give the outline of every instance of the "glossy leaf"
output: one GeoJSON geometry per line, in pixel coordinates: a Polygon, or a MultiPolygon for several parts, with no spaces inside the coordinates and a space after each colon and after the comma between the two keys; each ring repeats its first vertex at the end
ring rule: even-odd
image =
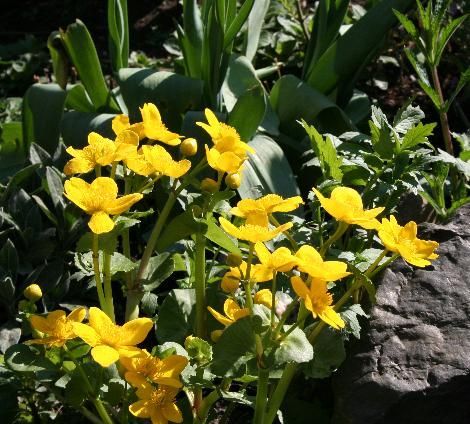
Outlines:
{"type": "Polygon", "coordinates": [[[157,72],[150,69],[140,69],[124,68],[119,71],[118,76],[122,96],[129,110],[129,115],[135,123],[141,120],[139,109],[144,103],[149,102],[156,104],[160,111],[162,118],[169,128],[179,132],[182,120],[181,117],[184,112],[191,109],[200,109],[201,105],[202,91],[202,81],[173,73],[172,72],[162,71],[157,72]]]}
{"type": "Polygon", "coordinates": [[[57,84],[34,84],[29,88],[25,94],[23,102],[23,133],[24,143],[27,147],[31,142],[35,142],[51,154],[55,151],[59,142],[60,132],[60,125],[62,117],[66,95],[66,92],[60,88],[57,84]]]}
{"type": "Polygon", "coordinates": [[[97,110],[119,112],[119,108],[106,84],[97,53],[93,40],[87,28],[83,22],[77,19],[75,23],[71,24],[67,27],[66,31],[61,33],[63,42],[70,59],[77,71],[80,79],[84,86],[93,104],[97,110]]]}
{"type": "Polygon", "coordinates": [[[251,198],[270,193],[276,193],[285,197],[295,196],[300,194],[295,177],[283,151],[275,141],[268,137],[263,135],[258,135],[248,144],[255,149],[256,153],[251,155],[244,165],[242,183],[238,190],[239,195],[243,198],[251,198]]]}

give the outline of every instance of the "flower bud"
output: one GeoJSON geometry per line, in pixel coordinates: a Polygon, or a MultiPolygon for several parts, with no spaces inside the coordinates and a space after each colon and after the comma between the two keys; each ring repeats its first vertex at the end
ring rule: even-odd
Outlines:
{"type": "Polygon", "coordinates": [[[239,267],[242,263],[242,257],[239,255],[233,253],[229,253],[226,260],[227,265],[231,267],[239,267]]]}
{"type": "Polygon", "coordinates": [[[231,174],[228,174],[225,178],[225,182],[228,188],[229,187],[231,189],[236,189],[240,187],[241,183],[241,177],[239,173],[235,173],[231,174]]]}
{"type": "Polygon", "coordinates": [[[36,284],[32,284],[25,288],[23,292],[24,297],[32,302],[35,302],[39,300],[42,296],[42,292],[40,287],[36,284]]]}
{"type": "Polygon", "coordinates": [[[196,139],[192,138],[188,138],[184,140],[183,140],[181,144],[180,145],[180,152],[181,152],[183,156],[188,157],[194,156],[197,152],[197,148],[198,148],[196,139]]]}
{"type": "Polygon", "coordinates": [[[200,186],[202,191],[205,191],[210,193],[214,193],[218,191],[219,187],[218,182],[210,178],[204,178],[201,182],[201,186],[200,186]]]}

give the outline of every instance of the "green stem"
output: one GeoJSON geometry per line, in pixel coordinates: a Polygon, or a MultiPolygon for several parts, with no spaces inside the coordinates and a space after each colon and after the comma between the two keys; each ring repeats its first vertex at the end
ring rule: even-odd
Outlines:
{"type": "Polygon", "coordinates": [[[275,320],[276,304],[276,300],[277,280],[277,273],[275,270],[273,274],[272,287],[272,296],[271,315],[271,328],[274,328],[275,320]]]}
{"type": "MultiPolygon", "coordinates": [[[[283,232],[284,235],[289,241],[294,250],[297,251],[299,247],[298,244],[292,236],[288,230],[287,230],[283,232]]],[[[274,226],[278,227],[281,225],[276,218],[272,215],[269,216],[270,221],[274,224],[274,226]]]]}
{"type": "Polygon", "coordinates": [[[273,333],[273,340],[276,340],[286,320],[290,315],[297,305],[297,301],[293,300],[288,306],[282,315],[278,323],[278,324],[273,333]]]}
{"type": "Polygon", "coordinates": [[[110,174],[110,178],[115,179],[115,177],[117,166],[117,162],[113,162],[110,174]]]}
{"type": "Polygon", "coordinates": [[[205,422],[207,418],[210,409],[213,405],[220,397],[218,390],[213,390],[212,392],[203,399],[202,399],[198,413],[198,417],[199,421],[197,422],[205,422]]]}
{"type": "Polygon", "coordinates": [[[138,293],[135,296],[127,297],[126,312],[126,321],[137,318],[139,314],[139,304],[140,300],[139,296],[143,296],[139,289],[145,274],[146,274],[150,259],[153,253],[155,246],[172,208],[176,200],[177,193],[171,192],[156,222],[146,246],[134,281],[129,289],[134,290],[138,293]]]}
{"type": "Polygon", "coordinates": [[[374,271],[379,264],[386,255],[388,252],[387,248],[386,250],[385,248],[383,251],[371,265],[366,271],[365,274],[367,277],[373,271],[374,271]]]}
{"type": "Polygon", "coordinates": [[[391,263],[397,259],[400,255],[396,253],[393,255],[386,261],[375,269],[369,276],[371,279],[376,275],[383,269],[389,265],[391,263]]]}
{"type": "Polygon", "coordinates": [[[245,279],[245,285],[246,305],[250,311],[250,315],[253,315],[253,300],[251,290],[252,290],[250,278],[251,278],[251,269],[254,253],[254,243],[250,243],[249,246],[249,251],[247,261],[247,265],[245,279]]]}
{"type": "Polygon", "coordinates": [[[95,280],[96,284],[98,297],[101,309],[107,313],[107,304],[103,289],[99,264],[99,237],[96,233],[92,233],[92,255],[94,271],[95,280]]]}
{"type": "Polygon", "coordinates": [[[94,392],[93,388],[87,376],[80,363],[76,359],[70,352],[65,345],[63,347],[65,352],[66,352],[68,357],[71,359],[83,380],[89,395],[90,399],[94,405],[103,423],[108,424],[113,424],[113,422],[100,399],[98,397],[94,392]]]}
{"type": "Polygon", "coordinates": [[[447,114],[444,109],[445,102],[443,96],[443,94],[439,78],[437,66],[432,66],[431,71],[434,86],[436,90],[440,103],[439,114],[441,125],[442,134],[443,136],[447,153],[454,155],[454,152],[451,135],[447,114]]]}
{"type": "Polygon", "coordinates": [[[269,401],[264,421],[264,424],[271,424],[274,420],[280,407],[291,382],[296,373],[297,369],[297,364],[293,363],[289,363],[284,370],[282,376],[277,385],[272,397],[269,401]]]}
{"type": "Polygon", "coordinates": [[[197,232],[195,240],[195,282],[196,304],[196,335],[201,338],[205,338],[205,328],[206,306],[205,292],[206,286],[206,275],[205,268],[206,264],[205,259],[205,237],[203,233],[197,232]]]}
{"type": "Polygon", "coordinates": [[[320,253],[323,258],[329,247],[343,235],[347,229],[349,225],[349,224],[339,221],[338,224],[336,231],[332,234],[322,246],[320,250],[320,253]]]}
{"type": "Polygon", "coordinates": [[[264,424],[266,415],[266,407],[268,394],[269,374],[269,370],[261,368],[259,368],[258,374],[257,391],[255,405],[255,410],[253,422],[255,424],[264,424]]]}
{"type": "Polygon", "coordinates": [[[108,253],[103,252],[104,257],[103,260],[103,265],[104,287],[104,291],[105,297],[107,304],[108,310],[108,314],[113,322],[115,322],[115,318],[113,298],[112,288],[111,281],[111,259],[112,255],[108,253]]]}

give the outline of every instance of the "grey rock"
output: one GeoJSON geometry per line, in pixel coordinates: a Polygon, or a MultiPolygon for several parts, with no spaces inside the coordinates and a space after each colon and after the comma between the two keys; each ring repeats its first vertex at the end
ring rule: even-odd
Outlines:
{"type": "Polygon", "coordinates": [[[420,227],[420,238],[440,241],[438,252],[440,256],[432,265],[424,269],[414,268],[400,260],[384,272],[378,285],[377,302],[370,310],[370,320],[365,325],[360,341],[351,343],[349,356],[333,379],[335,398],[334,424],[470,424],[470,205],[460,209],[451,221],[445,225],[425,224],[420,227]]]}

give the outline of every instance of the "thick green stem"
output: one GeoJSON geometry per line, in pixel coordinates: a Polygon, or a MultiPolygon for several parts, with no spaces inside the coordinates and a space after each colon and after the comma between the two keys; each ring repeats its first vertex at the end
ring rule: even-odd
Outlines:
{"type": "Polygon", "coordinates": [[[115,318],[113,298],[111,280],[111,259],[112,255],[108,253],[103,252],[104,257],[103,260],[104,289],[104,292],[108,310],[108,314],[113,322],[115,322],[115,318]]]}
{"type": "Polygon", "coordinates": [[[261,368],[259,368],[258,374],[257,391],[255,405],[255,410],[253,422],[255,424],[264,424],[266,416],[266,408],[268,395],[269,375],[269,370],[261,368]]]}
{"type": "MultiPolygon", "coordinates": [[[[298,244],[292,236],[288,230],[287,230],[283,232],[284,235],[289,241],[294,250],[297,251],[299,247],[298,244]]],[[[270,215],[269,218],[273,225],[277,227],[278,227],[281,225],[276,218],[272,215],[270,215]]]]}
{"type": "Polygon", "coordinates": [[[373,278],[376,275],[391,263],[397,259],[400,255],[395,253],[395,254],[382,264],[375,269],[369,276],[369,278],[373,278]]]}
{"type": "Polygon", "coordinates": [[[96,284],[98,297],[100,305],[100,308],[104,311],[109,315],[107,311],[107,304],[103,289],[103,285],[102,283],[99,262],[99,236],[93,232],[92,237],[92,255],[94,271],[94,275],[96,284]]]}
{"type": "Polygon", "coordinates": [[[387,248],[386,250],[385,248],[384,250],[371,265],[366,271],[364,275],[369,276],[370,273],[374,271],[379,264],[386,255],[388,252],[387,248]]]}
{"type": "Polygon", "coordinates": [[[101,419],[104,424],[113,424],[112,420],[101,401],[95,393],[91,384],[87,376],[80,363],[76,359],[70,352],[65,345],[63,347],[69,358],[71,359],[83,380],[85,384],[90,399],[94,405],[101,419]]]}
{"type": "Polygon", "coordinates": [[[205,237],[203,233],[197,232],[195,240],[195,283],[196,305],[196,335],[201,338],[205,338],[205,329],[206,307],[205,291],[206,287],[206,278],[205,245],[205,237]]]}
{"type": "Polygon", "coordinates": [[[272,287],[272,295],[271,316],[271,328],[274,328],[276,312],[276,300],[277,280],[277,273],[275,270],[273,274],[272,287]]]}
{"type": "Polygon", "coordinates": [[[254,252],[254,243],[250,243],[249,246],[249,251],[247,261],[247,265],[245,279],[245,285],[246,305],[249,310],[251,316],[253,313],[253,300],[251,290],[252,290],[251,283],[251,270],[254,252]]]}
{"type": "Polygon", "coordinates": [[[443,136],[447,153],[454,155],[454,151],[452,142],[451,133],[449,125],[447,113],[445,112],[444,107],[445,103],[441,86],[438,74],[437,66],[432,66],[431,71],[434,86],[436,90],[440,103],[439,114],[441,125],[442,134],[443,136]]]}
{"type": "Polygon", "coordinates": [[[126,303],[126,321],[137,318],[139,314],[139,304],[140,300],[139,295],[143,296],[139,289],[143,279],[146,274],[150,259],[153,253],[155,246],[172,208],[176,200],[176,193],[171,192],[156,222],[146,246],[135,278],[132,284],[128,289],[128,290],[137,292],[134,296],[128,296],[126,303]]]}
{"type": "Polygon", "coordinates": [[[269,402],[265,418],[263,424],[271,424],[274,420],[280,407],[291,382],[296,373],[297,369],[297,364],[293,363],[289,363],[286,367],[283,373],[269,402]]]}
{"type": "Polygon", "coordinates": [[[325,255],[328,250],[328,248],[344,234],[347,229],[349,225],[349,224],[339,221],[338,226],[336,230],[327,240],[322,246],[320,250],[320,253],[322,257],[325,255]]]}

